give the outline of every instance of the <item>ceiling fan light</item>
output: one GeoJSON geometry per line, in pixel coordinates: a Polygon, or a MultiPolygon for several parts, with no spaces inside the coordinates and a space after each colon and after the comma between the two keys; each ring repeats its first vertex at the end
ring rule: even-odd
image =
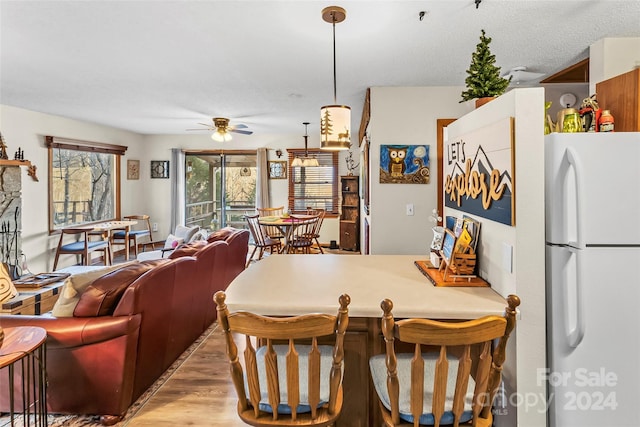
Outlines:
{"type": "Polygon", "coordinates": [[[321,107],[321,144],[320,148],[323,150],[330,150],[334,151],[341,150],[348,150],[351,146],[350,138],[351,136],[350,126],[351,122],[351,114],[350,107],[339,105],[329,105],[321,107]]]}
{"type": "Polygon", "coordinates": [[[211,137],[214,141],[221,142],[231,141],[232,137],[228,132],[222,132],[218,130],[212,134],[211,137]]]}

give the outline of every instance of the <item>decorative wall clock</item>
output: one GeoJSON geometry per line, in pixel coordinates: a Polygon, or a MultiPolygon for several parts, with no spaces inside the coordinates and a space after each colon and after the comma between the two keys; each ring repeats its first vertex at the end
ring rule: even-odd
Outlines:
{"type": "Polygon", "coordinates": [[[151,178],[169,178],[169,161],[151,161],[151,178]]]}

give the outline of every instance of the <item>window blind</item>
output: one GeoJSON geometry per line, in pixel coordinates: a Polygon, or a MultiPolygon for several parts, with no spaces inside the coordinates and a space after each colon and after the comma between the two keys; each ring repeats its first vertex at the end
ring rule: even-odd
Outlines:
{"type": "MultiPolygon", "coordinates": [[[[318,167],[289,167],[289,192],[288,207],[289,211],[300,211],[309,207],[325,209],[327,214],[338,214],[338,153],[311,149],[308,153],[310,157],[315,157],[319,163],[318,167]]],[[[303,157],[306,152],[302,149],[287,149],[290,166],[296,157],[303,157]]]]}

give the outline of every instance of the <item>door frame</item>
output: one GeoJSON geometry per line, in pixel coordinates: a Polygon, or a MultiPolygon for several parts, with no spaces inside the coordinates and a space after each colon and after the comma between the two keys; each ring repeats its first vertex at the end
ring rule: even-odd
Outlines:
{"type": "MultiPolygon", "coordinates": [[[[436,180],[437,190],[437,203],[438,215],[444,219],[444,165],[443,156],[444,158],[444,128],[456,120],[455,118],[446,118],[444,119],[437,119],[437,163],[438,171],[436,180]]],[[[438,221],[438,225],[442,226],[443,220],[438,221]]]]}

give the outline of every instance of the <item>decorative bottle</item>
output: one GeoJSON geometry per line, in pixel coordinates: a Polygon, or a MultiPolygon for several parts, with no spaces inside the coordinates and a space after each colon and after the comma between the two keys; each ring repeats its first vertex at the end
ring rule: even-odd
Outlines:
{"type": "Polygon", "coordinates": [[[599,125],[599,131],[602,132],[614,132],[614,119],[612,115],[609,110],[603,110],[600,118],[599,125]]]}

